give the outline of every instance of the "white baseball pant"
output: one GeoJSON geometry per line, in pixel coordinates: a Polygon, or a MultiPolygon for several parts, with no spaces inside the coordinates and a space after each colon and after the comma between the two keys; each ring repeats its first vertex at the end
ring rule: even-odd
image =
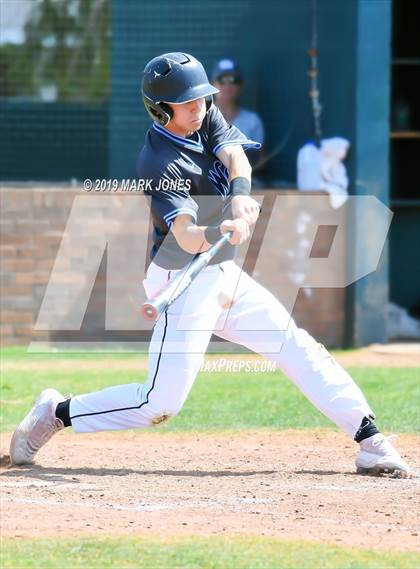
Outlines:
{"type": "MultiPolygon", "coordinates": [[[[206,267],[190,286],[161,316],[155,324],[149,348],[148,380],[143,384],[135,383],[108,388],[101,391],[73,397],[70,403],[70,417],[75,432],[83,432],[148,427],[162,422],[178,413],[186,400],[201,365],[212,334],[247,347],[271,360],[289,377],[312,404],[353,438],[363,418],[373,413],[361,391],[346,371],[333,359],[331,355],[304,330],[299,328],[278,300],[267,290],[248,275],[233,260],[206,267]]],[[[148,299],[178,272],[164,269],[151,262],[143,283],[148,299]]]]}

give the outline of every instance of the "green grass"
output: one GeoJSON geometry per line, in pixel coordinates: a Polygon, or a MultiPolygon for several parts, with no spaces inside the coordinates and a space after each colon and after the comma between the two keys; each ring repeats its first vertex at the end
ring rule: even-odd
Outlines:
{"type": "MultiPolygon", "coordinates": [[[[338,569],[383,569],[388,568],[413,569],[419,566],[419,556],[415,553],[387,552],[319,544],[302,541],[289,541],[261,536],[170,537],[122,536],[116,538],[100,537],[19,540],[15,539],[3,539],[1,545],[0,568],[49,568],[64,567],[87,568],[134,568],[283,569],[313,568],[338,569]]],[[[335,427],[309,404],[292,383],[279,372],[271,373],[201,373],[181,414],[164,427],[162,431],[206,431],[269,428],[273,429],[335,427]]],[[[73,369],[76,361],[96,359],[126,360],[133,357],[128,354],[87,354],[28,355],[21,348],[3,350],[3,360],[22,363],[60,361],[67,361],[64,370],[26,369],[3,371],[0,383],[1,417],[0,426],[1,430],[11,430],[28,410],[39,391],[48,386],[53,386],[64,392],[82,393],[117,384],[145,380],[146,373],[123,369],[73,369]]],[[[414,432],[418,428],[420,387],[418,371],[410,368],[356,368],[349,370],[368,397],[379,418],[379,425],[385,430],[414,432]]]]}
{"type": "MultiPolygon", "coordinates": [[[[167,431],[207,431],[253,429],[263,428],[278,429],[294,428],[298,429],[335,428],[333,424],[315,409],[286,377],[277,371],[269,373],[200,373],[189,397],[181,413],[165,426],[160,428],[167,431]]],[[[3,371],[0,383],[1,414],[0,421],[0,431],[11,431],[31,406],[33,401],[42,389],[53,386],[62,392],[83,393],[118,384],[145,381],[146,372],[120,369],[73,370],[72,363],[76,360],[101,360],[105,355],[37,355],[25,354],[23,349],[3,350],[3,361],[18,361],[23,363],[64,360],[69,363],[64,370],[34,370],[26,369],[3,371]]],[[[414,368],[354,368],[348,370],[364,392],[378,417],[378,424],[384,431],[415,432],[419,426],[420,383],[418,370],[414,368]]],[[[112,359],[125,359],[133,357],[126,354],[115,354],[112,359]]]]}
{"type": "Polygon", "coordinates": [[[311,569],[315,568],[332,569],[383,569],[387,568],[412,569],[418,567],[419,556],[414,553],[403,553],[379,551],[316,544],[300,541],[288,541],[265,537],[189,537],[160,539],[143,537],[108,538],[52,540],[29,540],[21,541],[3,540],[1,563],[2,568],[54,568],[58,567],[93,568],[137,568],[152,569],[156,568],[261,569],[311,569]]]}

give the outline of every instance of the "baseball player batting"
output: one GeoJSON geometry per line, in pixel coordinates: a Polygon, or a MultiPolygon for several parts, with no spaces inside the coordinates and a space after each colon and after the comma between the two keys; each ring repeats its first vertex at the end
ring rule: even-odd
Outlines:
{"type": "Polygon", "coordinates": [[[65,398],[55,389],[42,391],[31,410],[14,432],[10,449],[12,464],[19,465],[32,463],[37,452],[58,431],[71,425],[76,433],[150,427],[176,415],[182,407],[192,387],[212,334],[241,345],[270,359],[287,375],[316,408],[330,419],[360,445],[356,460],[357,471],[365,473],[397,472],[407,475],[409,467],[386,437],[379,432],[374,422],[375,416],[360,389],[346,371],[304,330],[298,327],[279,301],[234,262],[235,248],[250,237],[250,228],[258,219],[259,205],[251,196],[251,169],[245,152],[246,148],[258,148],[259,144],[247,139],[240,130],[226,122],[211,98],[218,90],[210,84],[202,64],[190,54],[176,52],[164,54],[151,60],[144,69],[142,88],[144,105],[153,122],[147,133],[137,164],[139,178],[153,180],[149,194],[153,224],[153,242],[150,265],[143,283],[148,299],[152,299],[198,256],[207,251],[227,233],[229,240],[204,266],[181,294],[161,312],[155,323],[149,348],[148,377],[145,384],[120,385],[96,392],[65,398]],[[290,322],[285,330],[284,321],[290,322]]]}

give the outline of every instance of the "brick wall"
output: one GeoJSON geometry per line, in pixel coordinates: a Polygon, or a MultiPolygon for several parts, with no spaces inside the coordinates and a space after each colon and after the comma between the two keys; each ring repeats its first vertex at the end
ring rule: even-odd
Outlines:
{"type": "MultiPolygon", "coordinates": [[[[27,344],[33,336],[33,327],[46,287],[74,195],[80,191],[76,189],[32,187],[2,187],[0,193],[1,218],[0,233],[1,281],[1,333],[2,343],[11,344],[27,344]]],[[[48,333],[40,333],[36,336],[40,339],[48,339],[48,333]]]]}
{"type": "MultiPolygon", "coordinates": [[[[101,263],[81,331],[58,332],[33,329],[73,202],[74,198],[83,194],[81,188],[66,186],[25,186],[2,187],[0,191],[1,219],[0,231],[1,277],[1,339],[3,344],[27,344],[32,340],[70,339],[74,340],[109,339],[116,340],[134,338],[148,340],[149,331],[140,334],[134,331],[104,332],[106,264],[101,263]]],[[[305,328],[324,344],[333,347],[343,346],[345,313],[345,290],[336,288],[321,289],[311,289],[310,297],[300,290],[293,314],[298,324],[305,328]]],[[[255,267],[254,277],[271,290],[278,288],[280,278],[286,280],[290,267],[278,267],[279,271],[272,271],[271,260],[278,248],[286,245],[280,230],[278,238],[268,244],[267,254],[255,264],[261,236],[265,229],[264,220],[268,221],[269,207],[265,207],[262,214],[263,222],[259,225],[245,259],[245,269],[249,271],[255,267]]],[[[145,223],[135,229],[143,233],[142,238],[147,241],[149,232],[145,223]]],[[[293,235],[288,235],[289,242],[293,242],[293,235]]],[[[80,259],[74,259],[75,267],[80,259]]],[[[268,196],[271,192],[261,192],[268,196]]],[[[297,194],[289,191],[284,194],[297,194]]]]}

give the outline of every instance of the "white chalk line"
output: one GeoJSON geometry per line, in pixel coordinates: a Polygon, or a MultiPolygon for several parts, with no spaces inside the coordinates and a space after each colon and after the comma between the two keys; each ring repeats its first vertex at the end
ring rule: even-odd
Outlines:
{"type": "Polygon", "coordinates": [[[143,503],[139,503],[135,505],[111,504],[99,504],[90,501],[65,503],[46,499],[38,499],[6,497],[3,501],[24,504],[29,504],[47,506],[57,506],[59,507],[68,505],[83,508],[88,508],[112,510],[145,511],[174,510],[178,509],[199,508],[211,506],[221,506],[241,504],[262,505],[273,504],[274,501],[270,499],[244,498],[230,498],[219,501],[215,500],[211,501],[199,501],[193,502],[189,501],[185,506],[175,503],[166,502],[153,504],[143,503]]]}
{"type": "MultiPolygon", "coordinates": [[[[396,489],[411,490],[415,487],[420,486],[420,478],[399,478],[375,477],[368,480],[367,477],[360,477],[360,482],[343,484],[313,483],[304,483],[290,480],[284,481],[280,481],[284,490],[302,491],[339,492],[362,492],[376,490],[382,494],[384,490],[396,489]]],[[[93,483],[81,483],[78,481],[37,480],[33,479],[27,480],[6,480],[0,481],[0,489],[5,488],[36,487],[34,488],[52,487],[58,490],[72,488],[80,490],[102,490],[104,486],[99,486],[93,483]]]]}
{"type": "MultiPolygon", "coordinates": [[[[176,511],[187,510],[196,508],[205,509],[221,509],[226,512],[226,506],[240,506],[245,504],[236,498],[234,504],[232,499],[224,500],[212,500],[193,502],[189,501],[184,506],[176,503],[140,503],[135,505],[113,504],[99,504],[87,501],[83,502],[75,502],[67,503],[44,499],[31,499],[2,497],[2,503],[7,502],[17,504],[35,505],[53,507],[63,507],[68,506],[83,509],[92,509],[97,510],[143,512],[170,511],[176,511]]],[[[360,520],[356,521],[342,516],[338,518],[327,517],[323,516],[310,516],[301,520],[312,524],[315,522],[323,525],[330,524],[342,526],[346,522],[353,526],[357,523],[357,527],[373,529],[385,529],[392,528],[399,531],[409,531],[418,530],[417,526],[408,527],[404,526],[400,526],[397,528],[394,521],[387,523],[371,522],[360,520]]],[[[290,520],[295,516],[295,521],[299,519],[296,515],[290,512],[272,511],[258,513],[265,515],[290,520]]],[[[253,501],[254,505],[262,504],[268,502],[255,499],[248,499],[253,501]]],[[[241,513],[255,513],[245,511],[239,507],[241,513]]],[[[271,505],[275,505],[272,500],[271,505]]]]}

